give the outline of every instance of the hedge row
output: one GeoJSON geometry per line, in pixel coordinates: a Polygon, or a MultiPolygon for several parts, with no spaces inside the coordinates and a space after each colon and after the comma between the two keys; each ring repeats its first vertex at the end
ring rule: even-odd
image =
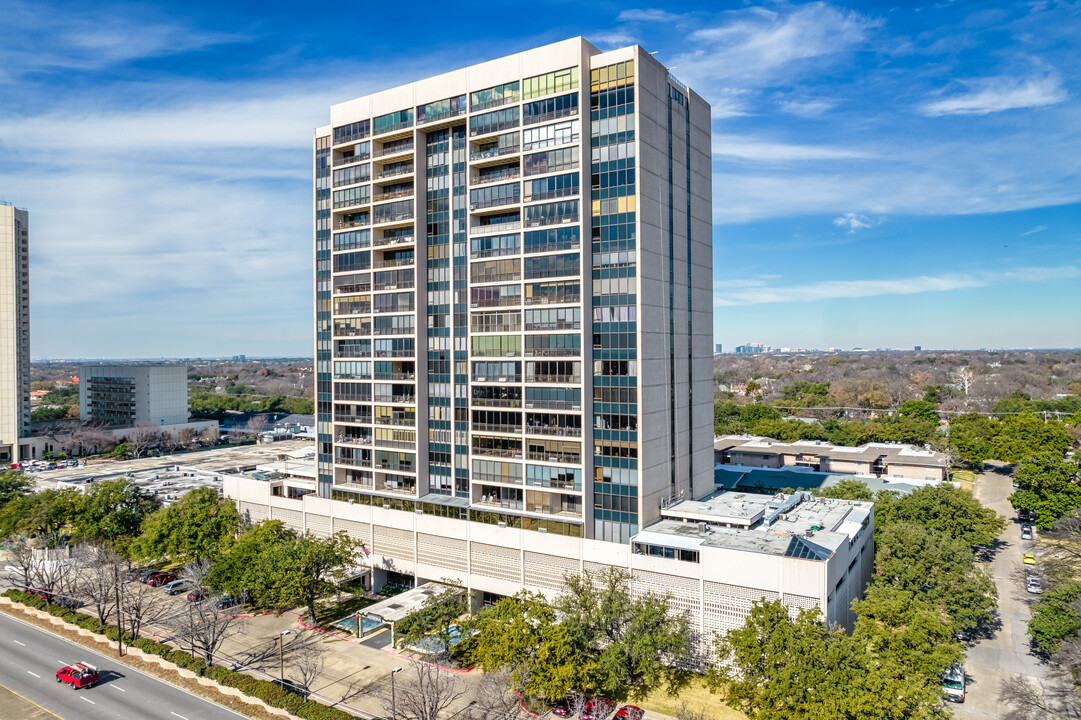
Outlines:
{"type": "MultiPolygon", "coordinates": [[[[181,667],[213,680],[224,686],[236,688],[248,696],[257,698],[271,706],[284,709],[294,715],[307,720],[352,720],[353,716],[339,709],[328,707],[312,700],[306,700],[299,695],[283,688],[277,683],[263,680],[219,666],[207,667],[203,659],[147,638],[132,639],[129,633],[124,633],[124,641],[128,645],[161,657],[181,667]]],[[[113,626],[102,627],[96,618],[55,605],[51,605],[39,597],[17,590],[8,590],[2,594],[19,603],[44,610],[53,615],[107,637],[111,640],[117,640],[117,628],[113,626]]]]}

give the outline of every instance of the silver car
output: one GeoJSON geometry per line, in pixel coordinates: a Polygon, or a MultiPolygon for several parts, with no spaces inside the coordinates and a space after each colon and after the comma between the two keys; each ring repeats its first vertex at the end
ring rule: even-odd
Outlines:
{"type": "Polygon", "coordinates": [[[1040,578],[1037,576],[1031,575],[1026,578],[1026,589],[1028,593],[1035,594],[1042,594],[1042,584],[1040,578]]]}

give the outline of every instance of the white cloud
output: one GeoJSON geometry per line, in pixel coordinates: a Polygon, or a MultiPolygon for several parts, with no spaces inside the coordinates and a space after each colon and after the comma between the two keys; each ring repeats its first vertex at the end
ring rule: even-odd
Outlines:
{"type": "Polygon", "coordinates": [[[779,101],[778,105],[782,112],[809,119],[817,119],[822,117],[837,106],[837,101],[830,99],[819,98],[807,100],[795,100],[791,99],[779,101]]]}
{"type": "Polygon", "coordinates": [[[969,88],[968,92],[939,100],[925,103],[920,108],[925,115],[931,116],[958,115],[982,115],[1015,109],[1045,107],[1063,102],[1068,96],[1057,75],[1024,80],[1006,77],[999,77],[963,82],[969,88]]]}
{"type": "Polygon", "coordinates": [[[712,140],[712,155],[743,160],[769,162],[811,160],[861,159],[873,157],[871,153],[860,150],[828,146],[802,145],[773,142],[764,140],[751,136],[722,134],[714,136],[712,140]]]}
{"type": "Polygon", "coordinates": [[[663,9],[651,8],[649,9],[631,9],[620,12],[618,16],[618,20],[628,22],[655,22],[666,23],[675,22],[684,19],[682,15],[671,13],[663,9]]]}
{"type": "Polygon", "coordinates": [[[1040,225],[1030,230],[1020,234],[1021,238],[1022,237],[1038,233],[1046,230],[1048,226],[1044,225],[1040,225]]]}
{"type": "Polygon", "coordinates": [[[967,274],[949,274],[888,279],[834,280],[789,286],[771,286],[763,282],[749,283],[745,280],[715,283],[714,306],[723,307],[775,303],[805,303],[823,300],[863,298],[886,295],[910,295],[931,292],[941,292],[984,287],[1003,282],[1040,282],[1077,277],[1081,272],[1075,266],[1023,268],[1012,272],[967,274]]]}
{"type": "Polygon", "coordinates": [[[843,228],[847,228],[849,233],[854,233],[858,230],[872,227],[870,220],[864,216],[853,213],[844,213],[843,215],[834,219],[833,223],[836,227],[843,228]]]}

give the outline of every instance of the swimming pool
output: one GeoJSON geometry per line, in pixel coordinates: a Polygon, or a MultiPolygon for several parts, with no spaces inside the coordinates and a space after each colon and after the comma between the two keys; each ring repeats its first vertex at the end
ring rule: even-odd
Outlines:
{"type": "MultiPolygon", "coordinates": [[[[427,636],[410,645],[409,649],[424,654],[436,654],[442,652],[445,648],[443,640],[436,636],[427,636]]],[[[448,628],[447,634],[451,648],[459,643],[463,639],[461,627],[457,625],[453,625],[448,628]]],[[[470,631],[470,635],[476,634],[478,631],[470,631]]]]}

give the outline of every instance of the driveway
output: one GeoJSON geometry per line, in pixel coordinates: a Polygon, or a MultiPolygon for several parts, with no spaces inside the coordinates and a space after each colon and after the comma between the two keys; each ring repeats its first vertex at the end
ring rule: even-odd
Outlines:
{"type": "Polygon", "coordinates": [[[1048,681],[1046,669],[1030,650],[1027,622],[1031,616],[1030,604],[1037,596],[1028,594],[1022,584],[1022,553],[1035,551],[1036,542],[1020,540],[1020,528],[1008,499],[1012,491],[1012,478],[991,466],[977,476],[974,495],[983,504],[1009,519],[1007,527],[999,537],[1001,546],[988,567],[998,590],[1001,626],[993,637],[983,639],[969,649],[965,666],[969,679],[965,704],[952,706],[956,718],[998,718],[1003,716],[1005,709],[997,697],[1003,683],[1008,677],[1021,675],[1045,688],[1048,681]]]}

